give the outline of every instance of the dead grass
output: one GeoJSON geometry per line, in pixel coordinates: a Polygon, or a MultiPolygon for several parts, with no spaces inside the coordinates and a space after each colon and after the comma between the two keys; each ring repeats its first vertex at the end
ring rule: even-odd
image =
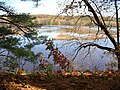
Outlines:
{"type": "Polygon", "coordinates": [[[26,75],[20,75],[5,73],[0,73],[0,90],[119,90],[120,86],[120,71],[115,71],[107,70],[109,71],[93,72],[88,71],[82,72],[75,71],[71,72],[65,72],[57,73],[45,74],[37,73],[26,75]]]}
{"type": "MultiPolygon", "coordinates": [[[[97,31],[99,30],[88,29],[84,28],[64,28],[63,31],[70,32],[72,32],[80,34],[103,34],[105,33],[101,30],[97,31]]],[[[111,30],[110,31],[111,34],[116,34],[116,32],[111,30]]]]}
{"type": "MultiPolygon", "coordinates": [[[[73,28],[66,28],[62,29],[60,34],[52,39],[57,40],[89,40],[102,39],[107,38],[105,34],[104,36],[104,33],[101,29],[100,31],[88,29],[82,28],[75,28],[77,29],[73,28]],[[72,32],[80,34],[88,34],[84,36],[79,35],[79,37],[74,35],[75,34],[71,35],[67,35],[62,33],[63,32],[68,32],[72,33],[72,32]]],[[[112,37],[116,38],[116,32],[114,31],[110,31],[110,33],[114,36],[112,37]]]]}
{"type": "Polygon", "coordinates": [[[53,40],[89,40],[102,39],[106,38],[106,36],[102,35],[97,35],[97,36],[94,34],[87,35],[83,37],[72,36],[68,35],[60,35],[59,33],[59,35],[53,38],[53,40]]]}

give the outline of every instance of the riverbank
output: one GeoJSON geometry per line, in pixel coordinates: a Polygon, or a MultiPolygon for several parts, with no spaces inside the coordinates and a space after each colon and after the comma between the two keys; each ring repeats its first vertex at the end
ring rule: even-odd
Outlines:
{"type": "MultiPolygon", "coordinates": [[[[104,32],[101,30],[97,31],[99,30],[94,30],[82,28],[65,28],[61,29],[61,32],[59,33],[60,34],[56,36],[52,39],[55,40],[92,40],[99,39],[103,39],[107,38],[105,34],[104,36],[104,32]],[[70,33],[72,34],[67,34],[70,33]],[[76,35],[77,33],[77,37],[76,35]]],[[[110,31],[110,33],[114,36],[112,37],[116,38],[116,32],[114,31],[110,31]]]]}
{"type": "MultiPolygon", "coordinates": [[[[42,14],[36,14],[38,15],[33,15],[31,16],[36,17],[35,21],[40,25],[69,25],[70,26],[71,25],[76,26],[74,25],[88,26],[95,26],[95,25],[92,21],[91,23],[91,19],[87,16],[83,16],[85,17],[80,18],[80,16],[74,16],[70,17],[72,16],[68,17],[70,16],[58,15],[60,16],[56,15],[52,15],[42,14]]],[[[116,27],[116,19],[112,17],[103,17],[106,24],[108,26],[116,27]]],[[[93,18],[92,16],[91,18],[93,18]]]]}
{"type": "Polygon", "coordinates": [[[0,73],[0,90],[119,90],[120,86],[120,71],[115,71],[107,70],[109,71],[93,72],[87,71],[83,72],[79,72],[75,71],[70,73],[68,72],[62,72],[47,74],[37,73],[25,75],[21,75],[10,73],[0,73]]]}
{"type": "Polygon", "coordinates": [[[102,39],[106,38],[106,36],[102,35],[97,35],[97,36],[94,34],[90,34],[80,37],[68,35],[64,35],[60,34],[59,35],[53,38],[53,40],[89,40],[102,39]]]}

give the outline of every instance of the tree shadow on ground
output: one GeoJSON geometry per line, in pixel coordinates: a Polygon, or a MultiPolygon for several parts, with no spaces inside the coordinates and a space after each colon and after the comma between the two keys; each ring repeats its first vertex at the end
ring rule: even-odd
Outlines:
{"type": "Polygon", "coordinates": [[[114,71],[116,72],[111,71],[101,72],[96,72],[92,73],[88,71],[78,75],[77,76],[76,72],[75,72],[71,74],[66,72],[67,73],[57,74],[43,74],[37,73],[26,75],[20,75],[8,73],[0,73],[0,90],[119,90],[120,86],[120,71],[114,71]]]}

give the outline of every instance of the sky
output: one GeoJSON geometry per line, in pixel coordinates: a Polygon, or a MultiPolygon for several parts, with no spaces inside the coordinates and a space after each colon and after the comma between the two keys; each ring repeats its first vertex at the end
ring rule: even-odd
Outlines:
{"type": "MultiPolygon", "coordinates": [[[[69,0],[43,0],[39,1],[39,6],[37,7],[35,7],[35,4],[37,3],[33,2],[31,1],[33,0],[29,1],[29,0],[25,2],[20,0],[0,0],[0,1],[4,1],[5,2],[9,5],[16,8],[13,8],[17,11],[15,12],[22,13],[39,14],[46,14],[55,15],[60,13],[60,8],[58,6],[58,2],[61,3],[62,1],[62,3],[66,1],[71,1],[69,0]]],[[[120,9],[119,11],[119,18],[120,16],[120,9]]],[[[108,15],[110,13],[109,11],[108,15]]]]}
{"type": "MultiPolygon", "coordinates": [[[[57,4],[58,0],[42,0],[39,2],[39,6],[37,7],[35,7],[35,4],[37,3],[30,1],[26,1],[26,2],[18,0],[0,0],[1,1],[5,1],[7,4],[13,6],[11,7],[15,7],[15,10],[20,13],[24,13],[37,14],[57,14],[59,10],[58,9],[58,2],[57,4]]],[[[63,0],[59,0],[61,1],[63,0]]]]}

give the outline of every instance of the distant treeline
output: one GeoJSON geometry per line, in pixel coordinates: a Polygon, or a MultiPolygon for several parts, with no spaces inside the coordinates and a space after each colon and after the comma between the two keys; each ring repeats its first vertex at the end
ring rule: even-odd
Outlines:
{"type": "MultiPolygon", "coordinates": [[[[36,17],[35,22],[39,24],[40,25],[74,25],[89,26],[94,26],[95,24],[91,21],[89,17],[85,16],[64,16],[50,15],[38,14],[40,15],[34,15],[32,16],[36,17]]],[[[115,18],[108,17],[104,17],[105,23],[106,21],[107,26],[111,26],[114,27],[116,26],[115,18]]],[[[120,22],[120,17],[119,19],[119,24],[120,22]]]]}

